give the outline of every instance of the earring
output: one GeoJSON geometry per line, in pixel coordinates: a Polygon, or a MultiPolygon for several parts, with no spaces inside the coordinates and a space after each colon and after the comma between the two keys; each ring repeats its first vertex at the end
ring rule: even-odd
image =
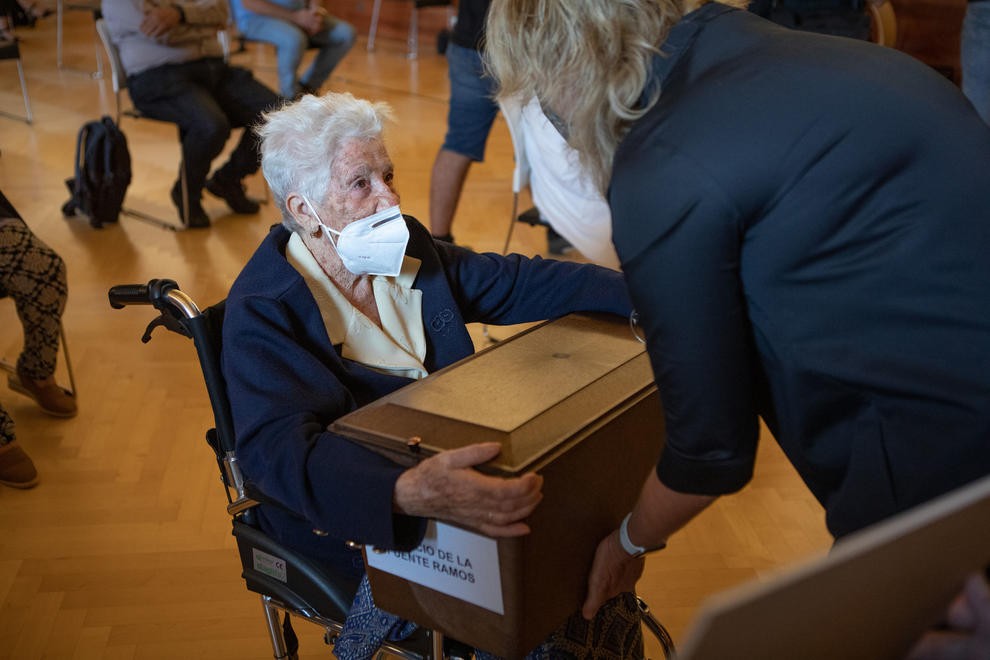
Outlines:
{"type": "Polygon", "coordinates": [[[312,238],[320,238],[322,235],[323,231],[322,226],[317,226],[317,228],[310,233],[312,234],[310,234],[312,238]]]}

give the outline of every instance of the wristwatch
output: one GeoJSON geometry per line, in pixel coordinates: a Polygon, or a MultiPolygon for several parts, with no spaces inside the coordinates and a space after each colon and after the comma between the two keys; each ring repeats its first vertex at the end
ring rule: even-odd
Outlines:
{"type": "Polygon", "coordinates": [[[665,542],[653,547],[644,547],[636,545],[631,540],[628,534],[628,524],[632,514],[630,512],[622,521],[619,532],[619,538],[621,546],[625,552],[634,558],[642,556],[648,553],[655,552],[663,549],[667,546],[665,542]]]}

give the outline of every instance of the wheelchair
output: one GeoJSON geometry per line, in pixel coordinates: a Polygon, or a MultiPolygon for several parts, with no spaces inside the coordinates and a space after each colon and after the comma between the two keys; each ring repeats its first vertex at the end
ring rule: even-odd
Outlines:
{"type": "MultiPolygon", "coordinates": [[[[149,323],[141,339],[144,344],[151,340],[153,331],[159,326],[193,340],[210,400],[215,426],[207,431],[206,440],[214,453],[227,500],[227,507],[242,566],[242,576],[249,591],[259,594],[275,660],[297,658],[298,642],[292,629],[290,616],[295,616],[325,629],[324,640],[331,648],[340,634],[358,584],[353,576],[341,574],[284,546],[260,529],[253,509],[260,504],[285,507],[262,493],[242,475],[236,458],[232,416],[220,364],[224,300],[202,310],[172,279],[153,279],[147,284],[116,285],[109,290],[110,306],[116,310],[132,305],[152,305],[160,314],[149,323]]],[[[411,637],[401,641],[385,641],[375,657],[396,657],[411,660],[466,660],[473,655],[470,647],[443,636],[440,632],[420,627],[411,637]]],[[[665,658],[673,657],[674,645],[668,633],[641,599],[637,598],[644,625],[658,639],[665,658]]]]}

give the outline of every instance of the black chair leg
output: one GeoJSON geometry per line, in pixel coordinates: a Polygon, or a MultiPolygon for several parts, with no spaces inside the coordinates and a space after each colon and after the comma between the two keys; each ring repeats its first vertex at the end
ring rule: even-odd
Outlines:
{"type": "Polygon", "coordinates": [[[291,622],[290,614],[286,611],[283,623],[283,635],[290,660],[297,660],[299,644],[291,622]]]}

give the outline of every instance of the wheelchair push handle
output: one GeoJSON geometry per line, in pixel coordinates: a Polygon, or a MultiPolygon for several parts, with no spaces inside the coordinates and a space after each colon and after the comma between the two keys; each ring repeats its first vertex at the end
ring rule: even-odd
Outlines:
{"type": "Polygon", "coordinates": [[[155,305],[155,302],[164,296],[171,290],[180,288],[174,280],[154,279],[147,284],[124,284],[111,287],[108,294],[111,307],[119,310],[128,305],[155,305]]]}
{"type": "Polygon", "coordinates": [[[148,289],[147,285],[127,284],[129,285],[118,285],[114,286],[110,289],[108,294],[110,304],[113,309],[121,309],[128,305],[139,304],[150,304],[148,297],[148,289]]]}
{"type": "Polygon", "coordinates": [[[201,311],[193,300],[181,290],[175,280],[165,279],[152,279],[147,285],[135,284],[116,285],[110,288],[108,295],[111,308],[118,309],[131,305],[151,305],[160,311],[179,318],[192,319],[201,315],[201,311]]]}

